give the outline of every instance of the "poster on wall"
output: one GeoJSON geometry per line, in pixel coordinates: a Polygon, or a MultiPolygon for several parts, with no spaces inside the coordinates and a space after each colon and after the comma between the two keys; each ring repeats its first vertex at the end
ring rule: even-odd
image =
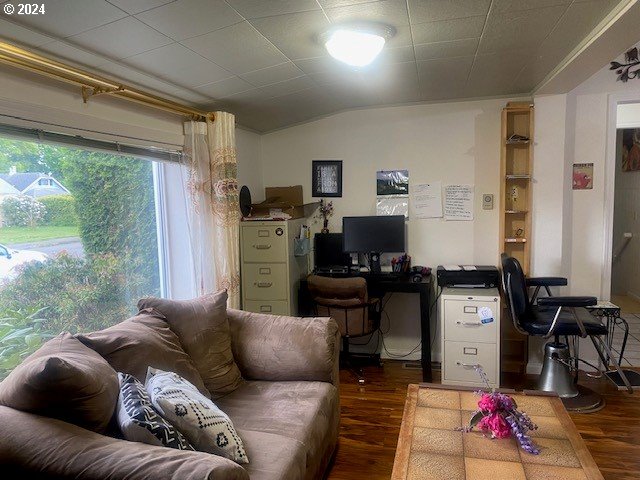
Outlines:
{"type": "Polygon", "coordinates": [[[579,164],[573,164],[573,190],[578,190],[593,189],[593,163],[583,163],[579,164]]]}
{"type": "Polygon", "coordinates": [[[409,206],[409,174],[408,170],[391,170],[389,171],[380,171],[376,172],[376,190],[377,194],[376,201],[376,215],[403,215],[408,218],[409,206]]]}
{"type": "Polygon", "coordinates": [[[314,160],[312,163],[312,197],[342,197],[342,160],[314,160]]]}
{"type": "Polygon", "coordinates": [[[620,155],[621,169],[626,172],[633,171],[640,171],[640,129],[634,128],[632,129],[622,129],[622,150],[619,155],[620,155]]]}

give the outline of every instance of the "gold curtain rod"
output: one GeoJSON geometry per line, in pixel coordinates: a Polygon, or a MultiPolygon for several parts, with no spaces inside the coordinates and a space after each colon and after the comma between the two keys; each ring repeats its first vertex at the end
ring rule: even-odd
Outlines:
{"type": "Polygon", "coordinates": [[[86,104],[90,96],[104,94],[115,95],[124,99],[173,113],[190,117],[195,120],[204,120],[209,119],[213,120],[214,116],[213,112],[204,112],[128,86],[122,83],[99,76],[65,64],[45,57],[8,43],[0,41],[0,62],[40,74],[52,78],[81,86],[83,99],[86,104]]]}

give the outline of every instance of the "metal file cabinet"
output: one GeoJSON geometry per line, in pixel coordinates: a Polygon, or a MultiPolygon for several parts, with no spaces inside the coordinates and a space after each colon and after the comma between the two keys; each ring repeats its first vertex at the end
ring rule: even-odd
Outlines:
{"type": "Polygon", "coordinates": [[[247,221],[240,224],[242,300],[243,309],[247,311],[280,315],[296,315],[297,297],[299,280],[308,275],[308,256],[298,257],[294,256],[294,238],[299,234],[301,225],[305,224],[305,218],[285,221],[247,221]]]}
{"type": "Polygon", "coordinates": [[[439,312],[441,324],[442,384],[478,387],[485,386],[476,370],[476,365],[480,365],[488,377],[491,386],[498,387],[500,380],[500,297],[497,289],[480,289],[444,288],[439,301],[439,312]]]}

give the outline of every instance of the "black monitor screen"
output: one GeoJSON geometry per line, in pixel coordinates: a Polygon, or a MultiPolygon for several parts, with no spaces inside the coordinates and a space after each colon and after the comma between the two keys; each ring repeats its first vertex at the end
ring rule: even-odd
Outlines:
{"type": "Polygon", "coordinates": [[[402,215],[394,216],[381,216],[347,217],[343,218],[344,252],[364,253],[375,252],[379,253],[386,252],[405,252],[405,217],[402,215]]]}
{"type": "Polygon", "coordinates": [[[316,268],[336,267],[341,266],[347,267],[350,263],[350,259],[349,255],[344,253],[343,248],[343,233],[317,233],[314,238],[315,242],[315,264],[316,268]]]}

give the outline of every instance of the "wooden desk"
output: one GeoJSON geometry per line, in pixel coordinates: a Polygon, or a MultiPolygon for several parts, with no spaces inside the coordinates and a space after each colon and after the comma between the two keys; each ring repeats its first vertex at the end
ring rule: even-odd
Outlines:
{"type": "MultiPolygon", "coordinates": [[[[387,293],[415,293],[419,295],[419,301],[421,336],[421,363],[423,374],[423,382],[432,382],[431,344],[430,331],[430,313],[429,303],[432,279],[430,275],[423,277],[422,282],[412,282],[410,276],[387,277],[383,274],[372,274],[361,272],[359,273],[326,275],[336,277],[355,276],[364,277],[367,281],[367,288],[370,296],[382,298],[387,293]]],[[[313,303],[308,293],[306,280],[301,280],[300,285],[298,312],[301,316],[313,316],[313,303]]]]}

